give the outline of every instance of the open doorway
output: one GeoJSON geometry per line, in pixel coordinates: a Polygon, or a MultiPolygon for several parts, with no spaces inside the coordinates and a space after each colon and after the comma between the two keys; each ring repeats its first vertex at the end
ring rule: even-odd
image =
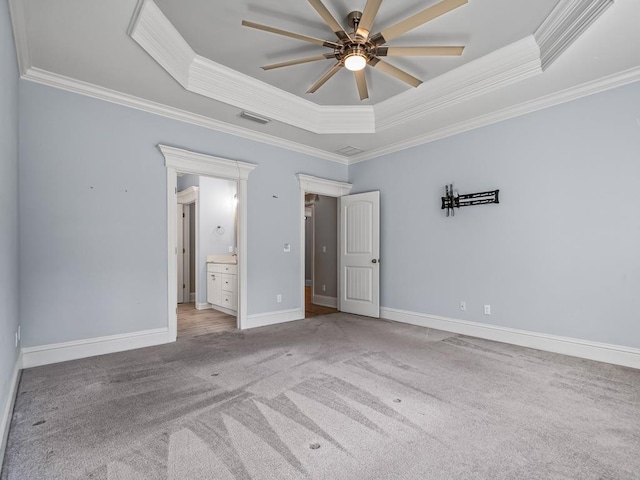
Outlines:
{"type": "Polygon", "coordinates": [[[237,181],[182,173],[177,180],[177,304],[177,337],[189,337],[237,329],[237,181]]]}
{"type": "Polygon", "coordinates": [[[338,209],[337,198],[322,195],[307,193],[305,197],[305,318],[337,313],[338,275],[337,267],[338,263],[337,253],[338,241],[338,209]]]}
{"type": "MultiPolygon", "coordinates": [[[[191,174],[206,178],[230,180],[235,183],[237,195],[229,200],[236,208],[235,226],[237,253],[234,264],[221,267],[236,271],[235,292],[237,328],[246,328],[247,322],[247,207],[248,201],[247,188],[249,175],[256,168],[255,164],[222,158],[164,145],[157,145],[164,157],[167,170],[167,273],[168,290],[167,301],[168,309],[167,336],[169,342],[177,340],[178,326],[177,277],[178,236],[177,229],[178,205],[178,174],[191,174]]],[[[199,280],[199,275],[195,277],[196,293],[195,307],[200,302],[209,277],[199,280]]],[[[196,270],[202,268],[208,273],[206,252],[204,261],[196,265],[196,270]]],[[[201,194],[197,209],[205,205],[204,199],[201,194]]],[[[203,250],[203,245],[196,243],[196,252],[203,250]]],[[[197,253],[195,258],[202,258],[202,254],[197,253]]],[[[205,292],[204,302],[209,303],[205,292]]],[[[223,299],[232,300],[227,294],[223,299]]],[[[216,226],[216,231],[221,232],[216,226]]]]}
{"type": "Polygon", "coordinates": [[[296,175],[300,185],[302,222],[300,226],[301,244],[306,248],[301,248],[301,263],[306,267],[301,269],[301,303],[305,308],[305,317],[334,313],[340,310],[340,277],[338,273],[338,243],[339,231],[338,198],[350,193],[352,184],[341,182],[300,174],[296,175]],[[332,277],[335,281],[335,290],[329,290],[329,281],[332,277]],[[335,253],[334,261],[330,259],[330,247],[335,253]],[[327,199],[321,207],[317,207],[323,199],[327,199]],[[330,215],[322,214],[326,210],[330,215]],[[306,253],[310,253],[308,261],[306,253]],[[317,226],[313,224],[317,219],[317,226]],[[306,247],[309,240],[310,246],[306,247]]]}

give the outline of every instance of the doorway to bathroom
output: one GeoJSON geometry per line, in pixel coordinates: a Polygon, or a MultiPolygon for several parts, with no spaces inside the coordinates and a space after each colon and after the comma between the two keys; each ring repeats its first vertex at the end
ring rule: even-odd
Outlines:
{"type": "Polygon", "coordinates": [[[189,337],[237,329],[237,186],[236,181],[189,174],[179,174],[177,180],[177,286],[177,337],[189,337]]]}
{"type": "MultiPolygon", "coordinates": [[[[178,179],[190,175],[199,176],[199,190],[196,205],[197,217],[204,218],[200,211],[209,206],[210,202],[203,193],[203,179],[212,180],[229,180],[235,188],[236,196],[227,197],[228,205],[232,205],[235,213],[235,225],[228,228],[220,222],[209,228],[209,240],[218,246],[227,245],[227,251],[224,259],[217,256],[223,254],[206,250],[209,248],[205,242],[197,240],[202,235],[196,234],[195,297],[193,304],[192,316],[196,316],[198,312],[212,313],[214,302],[222,301],[224,306],[234,301],[235,310],[230,312],[221,312],[236,317],[235,327],[239,329],[247,328],[247,234],[248,178],[257,165],[240,161],[227,159],[160,144],[158,147],[164,157],[167,174],[167,282],[168,290],[167,301],[168,309],[167,332],[168,342],[175,341],[178,336],[178,312],[182,304],[178,305],[178,268],[178,179]],[[236,256],[228,251],[229,245],[233,246],[224,235],[230,229],[235,234],[236,256]],[[213,275],[219,269],[223,269],[222,275],[213,275]],[[209,282],[214,288],[207,290],[209,282]],[[228,257],[234,257],[232,263],[228,257]],[[235,274],[235,279],[228,277],[235,274]],[[196,308],[200,303],[201,309],[196,308]]],[[[195,229],[205,228],[202,224],[196,223],[195,229]]],[[[181,183],[181,190],[188,188],[185,183],[181,183]]],[[[217,306],[216,311],[222,311],[217,306]]]]}

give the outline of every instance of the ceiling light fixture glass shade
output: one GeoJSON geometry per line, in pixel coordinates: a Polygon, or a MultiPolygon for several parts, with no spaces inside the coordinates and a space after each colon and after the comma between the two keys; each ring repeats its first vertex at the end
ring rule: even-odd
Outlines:
{"type": "Polygon", "coordinates": [[[344,59],[344,64],[347,69],[351,71],[359,71],[365,68],[367,62],[366,58],[362,55],[358,54],[351,54],[344,59]]]}

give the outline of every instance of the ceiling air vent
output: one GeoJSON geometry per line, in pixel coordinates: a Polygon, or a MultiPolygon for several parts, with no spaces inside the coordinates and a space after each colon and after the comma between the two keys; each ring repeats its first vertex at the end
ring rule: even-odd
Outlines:
{"type": "Polygon", "coordinates": [[[347,146],[343,148],[338,150],[337,149],[337,153],[350,157],[363,152],[363,150],[356,147],[351,146],[347,146]]]}
{"type": "Polygon", "coordinates": [[[249,120],[263,125],[269,123],[271,120],[267,118],[263,117],[260,116],[250,112],[244,111],[240,112],[240,117],[249,120]]]}

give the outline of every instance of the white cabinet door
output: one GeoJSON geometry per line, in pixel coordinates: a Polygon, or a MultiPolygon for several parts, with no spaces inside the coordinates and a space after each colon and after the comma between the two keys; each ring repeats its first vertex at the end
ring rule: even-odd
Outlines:
{"type": "Polygon", "coordinates": [[[380,253],[380,191],[364,193],[340,197],[340,310],[344,312],[379,318],[380,253]]]}
{"type": "Polygon", "coordinates": [[[209,303],[219,305],[222,301],[221,278],[220,280],[221,274],[214,272],[207,272],[207,302],[209,303]]]}

